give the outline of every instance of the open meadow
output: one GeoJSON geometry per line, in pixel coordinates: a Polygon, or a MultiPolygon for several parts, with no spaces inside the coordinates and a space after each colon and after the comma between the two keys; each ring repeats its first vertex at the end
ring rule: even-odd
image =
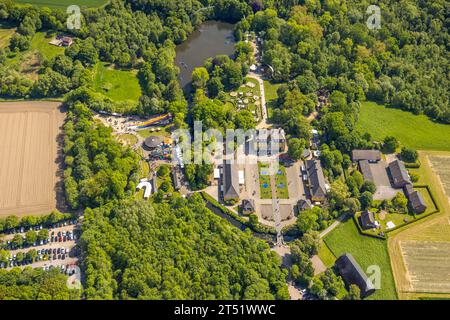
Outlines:
{"type": "Polygon", "coordinates": [[[385,136],[394,136],[399,140],[402,145],[421,150],[450,151],[450,125],[440,124],[434,122],[424,115],[415,115],[409,112],[398,109],[390,108],[368,101],[362,103],[359,120],[356,127],[362,132],[369,132],[375,140],[382,141],[385,136]]]}
{"type": "Polygon", "coordinates": [[[60,108],[60,103],[54,102],[41,101],[39,102],[14,102],[0,103],[0,216],[13,214],[17,215],[38,214],[48,213],[57,207],[58,187],[58,144],[57,139],[64,120],[64,114],[60,108]]]}
{"type": "Polygon", "coordinates": [[[15,29],[11,28],[3,28],[2,24],[0,24],[0,49],[8,46],[9,44],[9,40],[15,32],[15,29]]]}
{"type": "Polygon", "coordinates": [[[94,78],[94,90],[105,95],[115,101],[129,101],[132,103],[136,104],[141,94],[141,89],[136,75],[136,71],[134,70],[129,71],[116,69],[100,61],[94,68],[95,75],[94,78]]]}
{"type": "Polygon", "coordinates": [[[366,236],[360,235],[356,226],[352,219],[348,219],[343,222],[326,236],[325,235],[324,241],[334,256],[338,257],[345,253],[351,253],[364,271],[370,266],[374,265],[379,266],[381,273],[381,289],[377,290],[374,294],[368,297],[369,300],[392,300],[397,299],[393,276],[390,264],[390,260],[386,241],[366,236]]]}

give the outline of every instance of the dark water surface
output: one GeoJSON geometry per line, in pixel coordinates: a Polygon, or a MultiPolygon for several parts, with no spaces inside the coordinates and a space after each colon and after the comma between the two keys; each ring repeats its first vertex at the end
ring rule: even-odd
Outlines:
{"type": "Polygon", "coordinates": [[[185,92],[189,89],[193,69],[200,66],[203,66],[205,60],[208,58],[223,54],[231,56],[233,54],[235,42],[233,34],[234,24],[215,21],[208,21],[204,23],[188,37],[186,41],[176,47],[176,54],[175,63],[180,69],[179,80],[182,87],[185,92]]]}

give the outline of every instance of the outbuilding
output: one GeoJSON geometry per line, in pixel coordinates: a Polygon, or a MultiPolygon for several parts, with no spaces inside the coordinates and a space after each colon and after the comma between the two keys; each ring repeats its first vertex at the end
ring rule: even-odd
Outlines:
{"type": "Polygon", "coordinates": [[[354,258],[350,253],[345,253],[336,260],[335,265],[339,273],[348,287],[353,284],[358,286],[360,290],[360,297],[363,298],[369,296],[375,292],[375,288],[371,280],[367,276],[360,266],[354,258]]]}

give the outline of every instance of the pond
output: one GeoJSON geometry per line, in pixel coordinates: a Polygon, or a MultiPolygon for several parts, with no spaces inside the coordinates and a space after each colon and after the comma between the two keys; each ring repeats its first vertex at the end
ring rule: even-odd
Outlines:
{"type": "Polygon", "coordinates": [[[234,26],[233,24],[215,21],[209,21],[204,23],[188,37],[188,39],[176,47],[176,53],[175,64],[180,68],[179,81],[184,91],[187,92],[190,88],[191,77],[193,69],[204,65],[204,61],[208,58],[223,54],[231,56],[234,52],[235,39],[233,34],[234,26]]]}

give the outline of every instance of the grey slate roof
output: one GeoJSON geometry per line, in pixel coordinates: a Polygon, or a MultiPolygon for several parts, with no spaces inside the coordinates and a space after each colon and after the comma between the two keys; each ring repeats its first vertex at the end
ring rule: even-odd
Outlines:
{"type": "Polygon", "coordinates": [[[366,297],[371,294],[375,292],[375,288],[371,280],[367,276],[360,266],[353,257],[350,253],[345,253],[336,260],[335,265],[348,287],[349,285],[354,284],[358,286],[360,290],[361,297],[366,297]]]}
{"type": "Polygon", "coordinates": [[[239,177],[238,168],[236,164],[225,163],[223,169],[223,194],[224,200],[235,199],[239,199],[239,177]]]}
{"type": "Polygon", "coordinates": [[[415,213],[421,213],[425,211],[427,207],[427,206],[423,197],[421,193],[420,192],[413,189],[413,184],[409,183],[404,186],[404,191],[405,195],[409,201],[411,206],[415,213]]]}
{"type": "Polygon", "coordinates": [[[359,167],[362,174],[363,174],[364,180],[372,181],[373,183],[374,179],[373,174],[369,163],[368,160],[360,160],[359,163],[359,167]]]}
{"type": "Polygon", "coordinates": [[[363,228],[366,229],[374,228],[375,226],[375,220],[373,212],[367,210],[363,212],[362,212],[360,217],[360,221],[363,228]]]}
{"type": "Polygon", "coordinates": [[[422,195],[419,191],[415,191],[410,195],[409,199],[412,207],[416,214],[417,213],[421,213],[425,211],[427,207],[425,203],[424,199],[422,195]]]}
{"type": "Polygon", "coordinates": [[[391,174],[392,180],[393,178],[393,183],[395,187],[404,187],[406,184],[411,183],[408,173],[403,163],[404,162],[398,161],[400,160],[396,160],[390,163],[389,164],[389,170],[391,174]]]}
{"type": "Polygon", "coordinates": [[[325,199],[326,194],[325,181],[323,171],[319,160],[306,160],[305,162],[309,180],[311,192],[311,197],[317,199],[325,199]]]}
{"type": "Polygon", "coordinates": [[[362,160],[367,160],[372,162],[375,161],[380,161],[381,159],[381,152],[378,150],[359,150],[357,149],[352,151],[352,159],[354,162],[362,160]]]}

